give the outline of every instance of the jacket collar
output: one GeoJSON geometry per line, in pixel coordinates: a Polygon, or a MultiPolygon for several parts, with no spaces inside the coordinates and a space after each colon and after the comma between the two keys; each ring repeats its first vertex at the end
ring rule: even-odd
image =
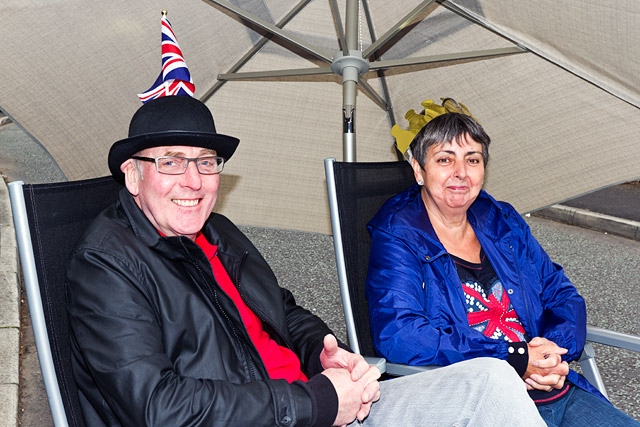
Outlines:
{"type": "Polygon", "coordinates": [[[147,246],[152,247],[156,246],[160,240],[161,237],[155,228],[135,202],[134,198],[125,187],[120,191],[118,200],[119,204],[129,223],[135,235],[144,242],[147,246]]]}
{"type": "Polygon", "coordinates": [[[480,230],[486,235],[494,239],[500,238],[506,231],[505,227],[506,222],[502,220],[507,220],[511,210],[503,209],[503,203],[497,201],[485,191],[481,190],[480,194],[468,210],[468,217],[469,221],[476,232],[480,230]]]}
{"type": "Polygon", "coordinates": [[[196,244],[186,237],[173,237],[161,236],[158,231],[135,202],[133,197],[125,187],[120,191],[119,198],[119,203],[135,235],[146,245],[162,252],[170,259],[177,259],[181,257],[181,251],[175,251],[175,243],[180,246],[193,244],[195,248],[196,244]],[[168,244],[169,241],[174,244],[168,244]]]}
{"type": "MultiPolygon", "coordinates": [[[[388,200],[370,222],[368,227],[377,227],[385,230],[405,241],[415,243],[416,251],[428,253],[431,260],[446,254],[446,251],[438,239],[431,223],[420,193],[420,187],[415,183],[409,188],[388,200]]],[[[504,221],[498,221],[503,211],[501,204],[482,189],[478,196],[467,212],[468,218],[474,230],[481,230],[490,237],[496,238],[501,235],[504,230],[504,221]]]]}
{"type": "MultiPolygon", "coordinates": [[[[125,187],[120,191],[119,198],[119,204],[130,225],[135,235],[144,242],[144,244],[162,252],[170,259],[176,259],[181,258],[182,251],[176,251],[176,245],[189,248],[191,244],[195,248],[199,248],[195,243],[188,238],[183,236],[179,237],[162,237],[135,202],[133,197],[125,187]]],[[[220,215],[212,213],[206,222],[202,230],[203,234],[211,244],[218,245],[219,253],[226,252],[231,256],[240,258],[243,254],[233,250],[229,245],[227,240],[230,236],[224,236],[224,226],[220,230],[215,226],[216,220],[220,215]]]]}

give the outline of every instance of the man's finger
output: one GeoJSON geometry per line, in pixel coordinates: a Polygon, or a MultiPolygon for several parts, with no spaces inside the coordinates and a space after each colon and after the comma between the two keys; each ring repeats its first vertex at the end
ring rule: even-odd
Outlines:
{"type": "Polygon", "coordinates": [[[376,400],[376,397],[379,397],[380,392],[379,388],[379,384],[376,380],[366,385],[363,391],[362,396],[362,403],[370,403],[376,400]]]}
{"type": "Polygon", "coordinates": [[[331,353],[335,352],[337,350],[338,346],[336,338],[332,335],[331,334],[327,334],[324,338],[323,340],[324,350],[331,353]]]}
{"type": "Polygon", "coordinates": [[[367,373],[370,368],[370,366],[362,356],[358,355],[351,355],[348,364],[349,364],[348,368],[351,373],[351,378],[353,381],[357,381],[361,378],[367,373]]]}
{"type": "Polygon", "coordinates": [[[374,365],[368,365],[367,364],[368,368],[366,372],[363,376],[363,377],[367,384],[374,382],[378,382],[377,381],[381,376],[381,374],[378,368],[374,365]]]}
{"type": "Polygon", "coordinates": [[[361,422],[362,421],[368,416],[371,408],[371,402],[368,403],[363,405],[358,412],[356,416],[357,420],[361,422]]]}

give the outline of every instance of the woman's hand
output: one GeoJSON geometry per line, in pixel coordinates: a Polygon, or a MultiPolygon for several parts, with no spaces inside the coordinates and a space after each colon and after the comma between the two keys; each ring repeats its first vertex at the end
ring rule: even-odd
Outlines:
{"type": "Polygon", "coordinates": [[[559,346],[553,342],[545,338],[539,337],[534,337],[528,344],[529,361],[526,373],[523,378],[526,383],[529,390],[535,389],[549,391],[562,388],[569,370],[568,362],[562,361],[562,355],[566,354],[568,350],[559,346]]]}
{"type": "Polygon", "coordinates": [[[560,389],[563,387],[566,380],[566,376],[569,371],[569,366],[567,362],[562,362],[558,368],[559,372],[567,372],[564,374],[551,374],[547,375],[533,374],[524,380],[529,391],[534,389],[546,391],[550,391],[554,389],[560,389]]]}

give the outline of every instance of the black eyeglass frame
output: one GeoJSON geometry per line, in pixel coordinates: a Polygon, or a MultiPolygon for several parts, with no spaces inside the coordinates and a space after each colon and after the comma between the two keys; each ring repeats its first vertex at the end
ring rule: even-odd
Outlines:
{"type": "Polygon", "coordinates": [[[190,158],[179,156],[160,156],[155,158],[139,156],[131,156],[132,159],[155,163],[157,173],[168,175],[180,175],[185,174],[191,161],[196,165],[197,172],[203,175],[215,175],[221,173],[224,167],[225,160],[223,157],[210,155],[211,156],[205,156],[194,158],[190,158]],[[160,170],[158,161],[163,159],[181,159],[187,161],[181,173],[172,173],[164,172],[160,170]],[[217,170],[212,173],[202,172],[199,167],[199,161],[205,159],[215,159],[217,170]]]}

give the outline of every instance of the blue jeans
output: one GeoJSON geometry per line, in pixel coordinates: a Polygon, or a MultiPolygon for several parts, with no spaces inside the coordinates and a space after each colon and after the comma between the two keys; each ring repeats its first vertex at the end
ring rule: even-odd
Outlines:
{"type": "Polygon", "coordinates": [[[593,395],[577,387],[572,386],[566,396],[553,403],[537,407],[540,414],[549,427],[582,427],[586,426],[593,427],[640,427],[640,422],[636,421],[599,397],[593,395]]]}

